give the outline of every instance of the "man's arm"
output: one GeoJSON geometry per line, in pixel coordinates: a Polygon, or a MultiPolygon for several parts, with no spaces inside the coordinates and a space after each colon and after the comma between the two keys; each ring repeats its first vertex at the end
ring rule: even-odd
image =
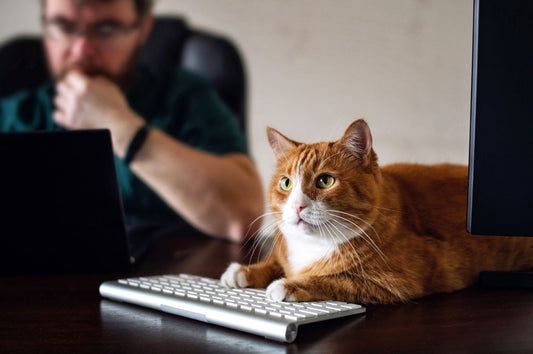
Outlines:
{"type": "Polygon", "coordinates": [[[179,142],[157,129],[152,129],[143,145],[130,165],[132,170],[151,187],[175,210],[194,226],[205,233],[220,237],[227,237],[235,241],[242,241],[247,233],[252,222],[260,215],[262,208],[262,195],[259,177],[251,160],[242,153],[217,156],[197,150],[179,142]]]}
{"type": "MultiPolygon", "coordinates": [[[[130,165],[131,170],[145,182],[171,207],[192,225],[211,236],[226,238],[235,241],[241,241],[256,230],[259,223],[251,223],[262,214],[263,202],[261,182],[253,163],[245,154],[239,153],[218,156],[197,150],[182,143],[160,130],[152,128],[143,144],[130,165]]],[[[128,146],[136,131],[144,124],[144,120],[130,109],[123,95],[116,85],[103,78],[88,78],[78,72],[73,72],[57,85],[56,108],[54,119],[58,124],[70,129],[97,128],[107,128],[111,130],[115,154],[120,158],[124,158],[128,146]]]]}

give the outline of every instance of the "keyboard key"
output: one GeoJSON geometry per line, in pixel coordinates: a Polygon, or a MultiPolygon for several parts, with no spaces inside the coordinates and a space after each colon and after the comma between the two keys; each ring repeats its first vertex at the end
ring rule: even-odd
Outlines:
{"type": "Polygon", "coordinates": [[[269,312],[266,309],[262,308],[254,308],[254,311],[257,313],[264,315],[265,315],[269,312]]]}
{"type": "Polygon", "coordinates": [[[298,312],[306,316],[307,317],[311,317],[311,316],[313,317],[318,316],[318,313],[314,311],[306,310],[303,309],[298,312]]]}

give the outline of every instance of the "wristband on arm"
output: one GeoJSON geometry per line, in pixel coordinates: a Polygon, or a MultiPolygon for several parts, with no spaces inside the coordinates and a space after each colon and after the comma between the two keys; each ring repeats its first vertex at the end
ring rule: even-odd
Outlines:
{"type": "Polygon", "coordinates": [[[142,146],[146,139],[149,131],[149,128],[147,124],[145,124],[137,130],[130,143],[128,147],[124,158],[124,162],[129,165],[135,157],[135,156],[142,146]]]}

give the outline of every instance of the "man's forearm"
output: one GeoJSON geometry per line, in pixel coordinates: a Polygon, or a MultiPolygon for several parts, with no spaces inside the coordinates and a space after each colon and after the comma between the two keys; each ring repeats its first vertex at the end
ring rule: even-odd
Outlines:
{"type": "Polygon", "coordinates": [[[233,154],[222,156],[217,156],[197,150],[179,142],[158,129],[152,129],[143,145],[130,165],[131,169],[180,215],[199,230],[213,236],[225,238],[235,241],[242,241],[248,235],[253,233],[260,226],[258,222],[251,224],[262,213],[263,207],[262,188],[259,176],[251,160],[245,154],[233,154]]]}

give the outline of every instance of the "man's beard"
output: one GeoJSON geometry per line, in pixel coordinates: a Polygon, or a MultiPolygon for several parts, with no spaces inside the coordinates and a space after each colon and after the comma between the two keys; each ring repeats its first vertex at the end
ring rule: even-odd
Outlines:
{"type": "Polygon", "coordinates": [[[62,80],[67,74],[73,70],[77,70],[90,77],[102,76],[115,83],[123,92],[127,92],[131,84],[133,78],[135,74],[137,65],[139,61],[142,46],[137,46],[134,51],[118,74],[112,74],[102,68],[96,66],[88,60],[83,59],[79,61],[71,63],[64,68],[55,79],[57,82],[62,80]]]}

